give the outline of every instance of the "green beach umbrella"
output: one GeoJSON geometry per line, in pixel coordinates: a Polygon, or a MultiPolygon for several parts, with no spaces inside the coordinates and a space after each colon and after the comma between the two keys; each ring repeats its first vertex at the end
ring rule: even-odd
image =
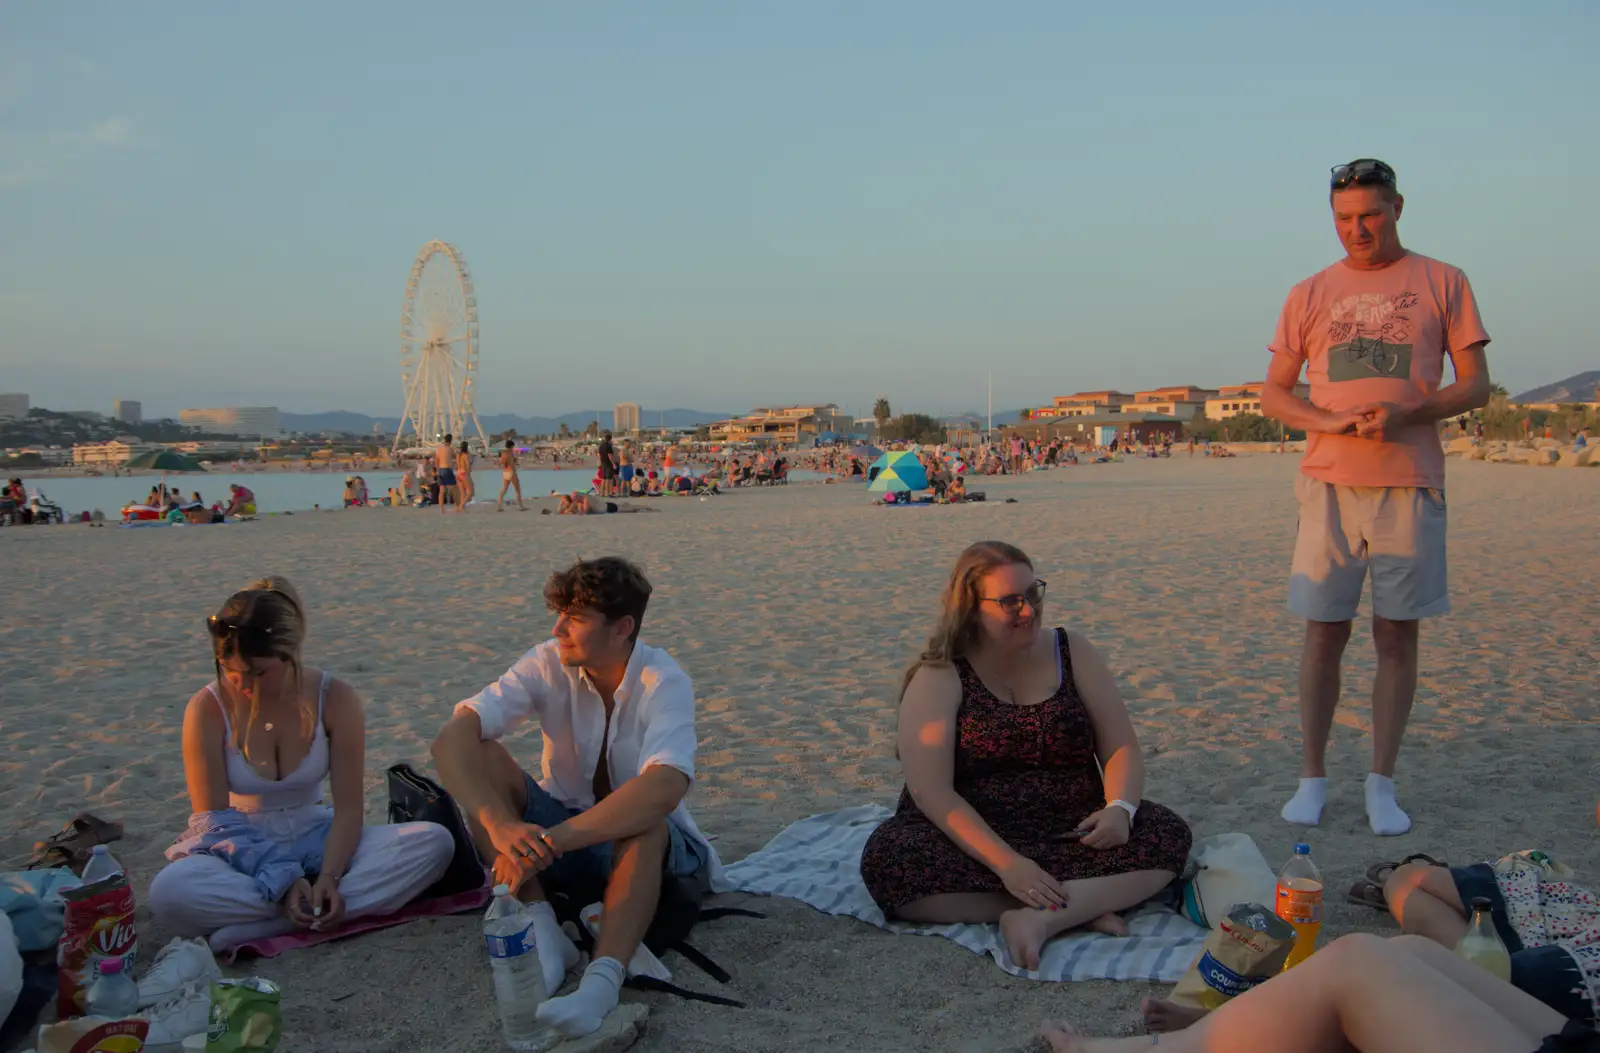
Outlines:
{"type": "Polygon", "coordinates": [[[868,492],[909,492],[927,489],[929,485],[926,471],[915,453],[908,451],[884,453],[871,467],[878,470],[868,487],[868,492]]]}

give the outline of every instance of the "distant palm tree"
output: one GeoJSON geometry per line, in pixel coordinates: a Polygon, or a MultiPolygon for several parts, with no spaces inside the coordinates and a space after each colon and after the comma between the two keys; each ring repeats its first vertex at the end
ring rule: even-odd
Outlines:
{"type": "Polygon", "coordinates": [[[1489,393],[1491,398],[1507,398],[1509,394],[1507,389],[1502,385],[1498,383],[1491,383],[1489,393]]]}
{"type": "Polygon", "coordinates": [[[571,433],[569,425],[565,422],[561,422],[559,425],[559,436],[562,438],[569,438],[571,433]]]}
{"type": "Polygon", "coordinates": [[[1031,418],[1031,410],[1027,409],[1023,409],[1019,411],[1019,423],[1027,423],[1031,418]]]}
{"type": "Polygon", "coordinates": [[[886,423],[893,415],[888,398],[879,396],[874,404],[873,415],[877,425],[877,431],[881,435],[884,430],[886,423]]]}

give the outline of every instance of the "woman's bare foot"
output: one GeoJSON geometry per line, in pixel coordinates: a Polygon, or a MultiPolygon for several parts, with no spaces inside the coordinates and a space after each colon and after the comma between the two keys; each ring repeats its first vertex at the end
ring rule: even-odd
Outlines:
{"type": "Polygon", "coordinates": [[[1146,1031],[1153,1034],[1170,1032],[1182,1030],[1196,1023],[1207,1015],[1207,1010],[1181,1005],[1162,999],[1146,998],[1141,1003],[1142,1017],[1146,1031]]]}
{"type": "Polygon", "coordinates": [[[1113,912],[1102,915],[1091,922],[1087,926],[1090,930],[1118,937],[1125,937],[1129,935],[1129,930],[1125,920],[1118,914],[1113,912]]]}
{"type": "Polygon", "coordinates": [[[1082,1053],[1086,1048],[1086,1037],[1072,1024],[1062,1021],[1046,1021],[1041,1027],[1040,1034],[1047,1042],[1052,1053],[1082,1053]]]}
{"type": "Polygon", "coordinates": [[[1013,963],[1030,971],[1038,969],[1042,948],[1045,942],[1059,931],[1052,923],[1051,912],[1027,908],[1019,908],[1004,912],[999,920],[1001,934],[1013,963]]]}

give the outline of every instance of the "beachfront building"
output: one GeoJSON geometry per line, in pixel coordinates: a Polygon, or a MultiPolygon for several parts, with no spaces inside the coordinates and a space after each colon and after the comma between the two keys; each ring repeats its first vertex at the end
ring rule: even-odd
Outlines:
{"type": "Polygon", "coordinates": [[[192,429],[209,433],[259,437],[278,437],[281,433],[280,410],[276,407],[220,407],[222,408],[188,409],[180,411],[180,423],[192,429]]]}
{"type": "Polygon", "coordinates": [[[1137,392],[1133,401],[1125,404],[1120,409],[1121,413],[1154,414],[1173,417],[1182,421],[1205,415],[1206,401],[1220,394],[1218,390],[1185,385],[1160,388],[1137,392]]]}
{"type": "Polygon", "coordinates": [[[72,461],[74,465],[101,468],[119,467],[133,457],[159,447],[130,437],[103,443],[74,445],[72,449],[72,461]]]}
{"type": "Polygon", "coordinates": [[[638,404],[629,402],[616,404],[614,408],[613,432],[618,435],[628,435],[637,434],[640,430],[640,418],[641,410],[638,404]]]}
{"type": "Polygon", "coordinates": [[[1108,446],[1113,438],[1138,443],[1170,441],[1174,442],[1185,441],[1184,422],[1169,415],[1128,412],[1124,405],[1116,411],[1085,415],[1080,414],[1043,418],[1016,425],[1009,425],[1001,429],[1003,440],[1015,433],[1028,440],[1047,441],[1056,438],[1070,438],[1080,446],[1108,446]]]}
{"type": "Polygon", "coordinates": [[[1067,396],[1058,396],[1053,399],[1053,412],[1048,416],[1057,417],[1076,417],[1100,415],[1119,412],[1122,406],[1133,401],[1133,397],[1125,393],[1112,390],[1100,390],[1075,393],[1067,396]]]}
{"type": "MultiPolygon", "coordinates": [[[[1261,414],[1261,392],[1265,383],[1255,382],[1221,387],[1213,397],[1207,399],[1205,403],[1205,417],[1212,420],[1223,420],[1241,413],[1261,414]]],[[[1309,385],[1299,382],[1294,389],[1294,394],[1301,398],[1309,397],[1309,385]]]]}
{"type": "Polygon", "coordinates": [[[754,408],[748,415],[712,423],[708,429],[713,440],[731,442],[763,441],[785,443],[808,442],[820,434],[831,432],[843,434],[853,431],[853,418],[841,412],[835,403],[754,408]]]}
{"type": "Polygon", "coordinates": [[[136,425],[142,423],[142,406],[141,402],[134,400],[119,399],[114,401],[114,417],[117,421],[136,425]]]}
{"type": "Polygon", "coordinates": [[[30,408],[29,396],[24,393],[5,393],[0,395],[0,419],[9,418],[22,418],[27,416],[30,408]]]}

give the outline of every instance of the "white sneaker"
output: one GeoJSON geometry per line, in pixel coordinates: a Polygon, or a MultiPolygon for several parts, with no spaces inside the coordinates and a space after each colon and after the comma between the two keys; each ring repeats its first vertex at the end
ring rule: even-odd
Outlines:
{"type": "Polygon", "coordinates": [[[192,1035],[203,1034],[209,1029],[211,1002],[208,984],[186,984],[159,1004],[140,1013],[151,1022],[145,1041],[147,1047],[178,1044],[192,1035]]]}
{"type": "Polygon", "coordinates": [[[139,994],[138,1005],[142,1008],[165,1002],[187,985],[195,984],[204,986],[223,976],[206,941],[200,938],[189,940],[175,938],[158,953],[154,961],[138,984],[139,994]]]}

